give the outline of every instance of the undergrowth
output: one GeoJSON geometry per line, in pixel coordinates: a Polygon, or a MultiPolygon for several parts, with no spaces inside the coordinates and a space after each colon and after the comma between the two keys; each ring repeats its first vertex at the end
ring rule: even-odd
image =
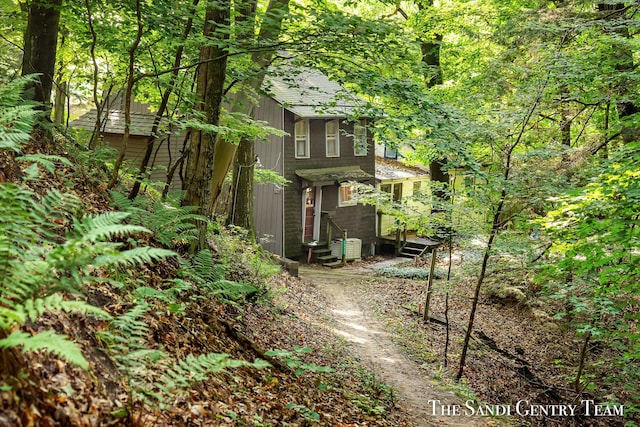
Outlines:
{"type": "MultiPolygon", "coordinates": [[[[226,280],[227,268],[223,263],[216,262],[208,249],[190,256],[180,257],[176,251],[194,240],[194,220],[203,220],[192,208],[153,199],[139,198],[131,202],[114,192],[114,203],[122,209],[91,215],[83,215],[83,201],[73,193],[54,190],[36,192],[27,184],[44,179],[41,171],[66,181],[74,166],[66,158],[36,154],[16,158],[23,164],[22,183],[1,183],[0,188],[0,346],[2,353],[20,348],[25,351],[45,350],[85,370],[91,369],[80,345],[52,329],[31,333],[32,328],[20,328],[28,322],[35,322],[48,313],[65,312],[95,317],[108,322],[97,338],[119,369],[128,387],[128,403],[117,414],[135,422],[135,410],[142,412],[145,407],[166,408],[175,396],[214,373],[241,366],[260,368],[268,366],[267,362],[235,360],[225,353],[190,355],[178,360],[172,359],[150,339],[149,310],[166,311],[180,315],[187,304],[215,296],[228,301],[239,300],[256,291],[256,287],[248,283],[226,280]],[[120,295],[120,304],[131,308],[115,316],[88,303],[83,293],[90,287],[108,287],[120,295]],[[177,258],[180,267],[175,277],[169,277],[160,288],[148,287],[137,272],[166,258],[177,258]],[[58,165],[65,165],[65,171],[58,173],[58,165]]],[[[20,154],[38,117],[32,105],[21,104],[21,90],[28,79],[19,79],[8,85],[0,86],[0,150],[20,154]]],[[[23,366],[1,366],[0,389],[11,390],[12,379],[23,366]]]]}

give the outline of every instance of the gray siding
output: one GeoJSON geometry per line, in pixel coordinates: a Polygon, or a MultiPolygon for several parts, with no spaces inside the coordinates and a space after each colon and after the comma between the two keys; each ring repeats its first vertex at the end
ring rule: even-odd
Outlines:
{"type": "MultiPolygon", "coordinates": [[[[278,255],[284,255],[283,246],[283,222],[284,194],[288,189],[277,188],[275,185],[269,184],[260,185],[255,183],[254,190],[254,219],[257,238],[263,248],[278,255]]],[[[275,171],[282,175],[284,160],[282,150],[283,140],[282,136],[271,135],[266,141],[257,141],[255,145],[255,151],[260,160],[263,168],[267,168],[275,171]]],[[[268,122],[270,126],[279,129],[283,129],[283,109],[277,102],[270,98],[262,97],[259,107],[254,108],[254,119],[268,122]]]]}
{"type": "MultiPolygon", "coordinates": [[[[302,253],[302,180],[295,175],[295,170],[347,166],[358,166],[364,171],[375,176],[375,156],[373,144],[369,135],[369,151],[367,156],[353,156],[353,124],[341,119],[340,124],[340,157],[334,158],[326,158],[325,135],[325,119],[310,119],[310,159],[295,159],[293,131],[295,116],[289,111],[285,110],[284,129],[289,134],[284,137],[284,155],[285,161],[284,176],[292,182],[287,188],[284,201],[285,209],[284,213],[285,229],[285,255],[290,258],[298,258],[302,253]]],[[[323,187],[322,211],[335,211],[334,221],[341,227],[347,229],[349,237],[362,239],[363,246],[374,244],[376,229],[375,207],[361,205],[345,207],[338,207],[338,185],[323,187]]],[[[326,222],[323,215],[321,223],[320,240],[326,240],[326,222]]]]}

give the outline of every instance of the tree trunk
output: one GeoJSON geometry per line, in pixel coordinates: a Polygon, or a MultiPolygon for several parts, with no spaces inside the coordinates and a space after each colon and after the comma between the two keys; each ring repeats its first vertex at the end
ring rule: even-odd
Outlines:
{"type": "MultiPolygon", "coordinates": [[[[256,71],[243,85],[232,102],[232,112],[251,115],[256,103],[254,94],[260,90],[266,74],[267,68],[272,61],[275,53],[268,50],[256,50],[252,55],[252,62],[256,71]]],[[[216,144],[212,188],[212,199],[214,207],[222,193],[223,184],[235,155],[238,146],[226,140],[221,140],[216,144]]],[[[278,39],[284,18],[288,13],[289,0],[270,0],[265,16],[271,18],[262,23],[258,37],[258,45],[263,45],[278,39]]],[[[253,188],[242,188],[238,187],[238,191],[245,193],[251,198],[253,197],[253,188]]],[[[241,212],[239,216],[253,215],[253,212],[241,212]]],[[[247,143],[253,144],[254,140],[247,143]]],[[[240,184],[244,184],[241,179],[240,184]]]]}
{"type": "MultiPolygon", "coordinates": [[[[626,17],[627,8],[623,2],[618,3],[598,3],[598,9],[604,21],[612,21],[613,29],[608,30],[612,35],[611,58],[614,61],[616,70],[623,74],[634,72],[634,54],[625,41],[631,37],[629,29],[629,23],[625,21],[626,17]],[[621,42],[617,39],[626,40],[621,42]]],[[[616,102],[617,113],[621,119],[640,112],[640,107],[628,98],[633,95],[629,91],[636,86],[632,79],[622,79],[613,89],[617,93],[618,97],[625,100],[616,102]]],[[[636,125],[625,125],[621,132],[622,139],[625,144],[640,139],[640,131],[636,125]]]]}
{"type": "Polygon", "coordinates": [[[472,306],[465,335],[460,359],[459,368],[455,378],[458,382],[462,377],[466,361],[466,357],[474,323],[481,288],[485,277],[489,259],[492,251],[494,242],[502,225],[501,219],[506,198],[508,194],[507,189],[511,176],[512,158],[514,150],[521,142],[527,126],[538,106],[546,83],[541,88],[536,99],[532,105],[522,123],[520,130],[516,139],[510,146],[506,147],[505,158],[505,168],[502,180],[502,189],[500,195],[494,214],[489,239],[485,248],[482,265],[479,277],[476,285],[472,302],[472,306]]]}
{"type": "Polygon", "coordinates": [[[55,105],[53,122],[59,124],[64,124],[65,119],[66,105],[68,86],[68,82],[60,80],[56,85],[55,98],[54,105],[55,105]]]}
{"type": "Polygon", "coordinates": [[[131,104],[133,96],[133,88],[135,80],[135,55],[142,38],[143,26],[142,21],[140,0],[136,0],[137,30],[136,37],[128,53],[129,58],[127,82],[125,93],[124,104],[125,122],[121,148],[115,163],[111,178],[108,185],[108,189],[112,189],[118,181],[119,171],[127,151],[130,134],[131,114],[131,104]]]}
{"type": "MultiPolygon", "coordinates": [[[[430,88],[442,84],[443,80],[440,62],[440,49],[443,38],[441,34],[435,34],[432,38],[421,40],[421,57],[425,87],[430,88]]],[[[433,212],[442,212],[446,209],[442,207],[449,201],[449,191],[447,190],[450,180],[449,175],[445,167],[447,160],[445,156],[440,156],[438,158],[431,160],[429,165],[430,175],[430,181],[438,184],[431,190],[435,200],[433,212]]],[[[418,2],[418,9],[422,11],[433,6],[433,0],[429,0],[424,2],[418,2]]],[[[451,230],[439,230],[438,234],[447,234],[451,230]]]]}
{"type": "MultiPolygon", "coordinates": [[[[212,184],[213,172],[216,167],[214,163],[214,156],[217,134],[192,128],[187,157],[187,164],[185,172],[185,188],[186,192],[182,203],[186,206],[190,205],[199,207],[198,213],[209,218],[213,218],[214,206],[214,200],[212,196],[212,184]]],[[[219,125],[221,106],[223,100],[227,61],[226,49],[218,43],[210,43],[201,48],[200,57],[201,64],[197,72],[196,92],[200,99],[199,110],[203,112],[207,123],[213,125],[219,125]]],[[[216,37],[216,30],[220,28],[229,28],[230,4],[228,0],[215,3],[209,3],[205,15],[204,37],[208,39],[216,37]]],[[[199,223],[199,248],[206,248],[206,224],[199,223]]]]}
{"type": "Polygon", "coordinates": [[[233,187],[231,206],[231,211],[229,217],[229,223],[243,228],[247,230],[250,238],[255,241],[255,233],[253,217],[253,190],[255,159],[255,146],[254,141],[243,138],[240,143],[237,149],[233,172],[233,187]]]}
{"type": "Polygon", "coordinates": [[[49,118],[51,107],[51,95],[54,78],[60,11],[62,0],[33,0],[29,8],[27,27],[24,39],[24,53],[22,63],[22,75],[38,73],[38,78],[34,84],[26,90],[27,97],[41,104],[41,108],[46,112],[45,118],[49,118]]]}

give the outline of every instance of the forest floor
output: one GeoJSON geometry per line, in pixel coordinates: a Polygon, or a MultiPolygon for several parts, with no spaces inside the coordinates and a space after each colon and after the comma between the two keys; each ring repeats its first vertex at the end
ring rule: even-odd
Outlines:
{"type": "MultiPolygon", "coordinates": [[[[403,261],[378,258],[368,262],[355,263],[337,270],[314,266],[301,267],[300,274],[305,289],[314,288],[314,308],[304,309],[304,298],[288,302],[290,309],[304,312],[306,322],[319,325],[342,338],[349,352],[394,393],[398,408],[409,416],[415,426],[449,425],[454,426],[616,426],[625,424],[621,417],[565,417],[535,413],[536,408],[575,404],[585,399],[599,400],[585,391],[574,393],[570,380],[577,366],[581,342],[574,334],[552,319],[545,311],[542,303],[534,298],[527,301],[524,294],[514,291],[531,285],[526,271],[496,271],[489,275],[479,304],[463,380],[458,384],[452,379],[458,366],[462,340],[468,319],[474,282],[471,278],[457,280],[455,287],[440,278],[434,281],[430,312],[431,321],[424,322],[418,312],[425,297],[426,280],[386,277],[376,272],[382,267],[397,264],[400,268],[418,265],[427,268],[425,259],[403,261]],[[447,334],[444,321],[446,315],[449,325],[447,368],[444,364],[444,351],[447,334]],[[446,411],[456,408],[458,416],[446,416],[446,411]]],[[[446,266],[445,260],[439,260],[440,267],[446,266]]]]}

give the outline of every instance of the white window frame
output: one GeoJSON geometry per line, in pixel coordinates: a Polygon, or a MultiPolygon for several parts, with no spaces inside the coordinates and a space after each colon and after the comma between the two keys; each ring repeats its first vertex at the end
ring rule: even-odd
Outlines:
{"type": "Polygon", "coordinates": [[[355,206],[358,203],[354,200],[353,195],[353,186],[352,186],[347,183],[344,183],[340,185],[338,193],[338,206],[341,207],[355,206]],[[343,200],[343,196],[342,189],[344,188],[351,188],[350,195],[351,197],[347,200],[343,200]]]}
{"type": "Polygon", "coordinates": [[[295,158],[310,158],[309,129],[309,119],[300,119],[294,123],[294,140],[295,158]],[[301,123],[304,125],[304,134],[299,134],[298,124],[301,123]],[[305,153],[299,153],[299,143],[304,143],[305,153]]]}
{"type": "Polygon", "coordinates": [[[326,157],[340,157],[340,149],[339,126],[339,119],[333,119],[325,122],[325,137],[326,157]],[[335,147],[335,152],[330,152],[329,146],[332,141],[335,147]],[[333,134],[329,132],[329,127],[332,123],[335,127],[333,134]]]}
{"type": "Polygon", "coordinates": [[[368,147],[367,128],[366,119],[359,119],[354,123],[353,146],[354,152],[354,156],[360,157],[368,155],[368,147]],[[358,148],[364,146],[364,153],[358,148]]]}

